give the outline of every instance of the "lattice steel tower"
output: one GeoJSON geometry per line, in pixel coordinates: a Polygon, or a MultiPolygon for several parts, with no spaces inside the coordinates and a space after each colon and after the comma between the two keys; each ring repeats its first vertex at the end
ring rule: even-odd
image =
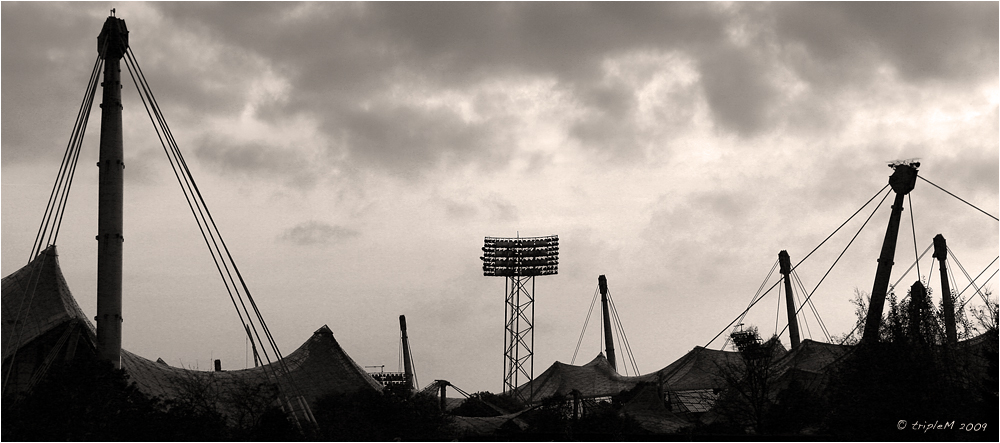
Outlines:
{"type": "Polygon", "coordinates": [[[505,289],[506,299],[505,308],[504,393],[516,393],[520,375],[529,383],[533,377],[534,277],[558,274],[558,236],[547,236],[546,237],[508,238],[485,237],[482,260],[484,276],[506,277],[505,289]]]}

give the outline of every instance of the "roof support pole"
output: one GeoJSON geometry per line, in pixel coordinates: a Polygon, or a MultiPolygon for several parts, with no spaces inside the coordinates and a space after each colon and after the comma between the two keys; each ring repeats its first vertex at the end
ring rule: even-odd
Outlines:
{"type": "Polygon", "coordinates": [[[879,338],[879,329],[893,264],[900,220],[904,204],[904,198],[914,187],[919,163],[911,163],[909,164],[893,164],[894,173],[889,177],[889,183],[896,195],[894,201],[881,252],[878,261],[878,265],[871,296],[862,342],[877,342],[879,338]]]}
{"type": "Polygon", "coordinates": [[[404,370],[405,384],[408,390],[414,390],[414,377],[410,352],[406,327],[405,315],[400,315],[399,318],[400,328],[401,334],[404,370]]]}
{"type": "Polygon", "coordinates": [[[790,257],[787,251],[783,250],[778,253],[779,263],[779,272],[783,275],[784,285],[786,296],[786,304],[789,334],[791,345],[791,349],[796,349],[800,343],[800,337],[797,323],[795,306],[794,301],[794,296],[790,279],[791,266],[790,263],[790,257]]]}
{"type": "Polygon", "coordinates": [[[952,296],[950,285],[947,272],[947,247],[945,238],[941,234],[937,234],[933,240],[934,250],[933,257],[939,260],[940,266],[941,285],[946,337],[946,340],[949,345],[956,345],[958,341],[955,314],[954,300],[952,296]]]}
{"type": "Polygon", "coordinates": [[[123,144],[120,61],[128,46],[128,33],[124,20],[113,17],[108,17],[98,38],[98,50],[104,57],[104,72],[99,162],[99,185],[97,281],[97,351],[100,358],[111,363],[116,369],[120,368],[120,359],[122,335],[122,273],[123,251],[123,144]]]}
{"type": "Polygon", "coordinates": [[[604,332],[604,336],[606,352],[606,356],[613,369],[614,368],[617,372],[616,361],[611,324],[608,296],[607,294],[608,290],[606,278],[603,274],[598,277],[599,288],[601,295],[603,318],[604,332]]]}

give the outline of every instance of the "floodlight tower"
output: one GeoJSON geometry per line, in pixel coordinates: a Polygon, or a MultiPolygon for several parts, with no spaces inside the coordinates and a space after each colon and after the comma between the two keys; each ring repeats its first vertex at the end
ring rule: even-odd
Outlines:
{"type": "Polygon", "coordinates": [[[534,277],[558,274],[558,236],[510,238],[485,237],[482,260],[484,276],[506,277],[505,295],[504,393],[517,391],[519,376],[523,376],[526,382],[530,382],[533,378],[534,277]]]}

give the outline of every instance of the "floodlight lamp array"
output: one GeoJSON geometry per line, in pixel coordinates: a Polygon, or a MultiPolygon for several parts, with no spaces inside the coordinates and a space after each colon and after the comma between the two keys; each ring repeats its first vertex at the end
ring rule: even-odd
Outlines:
{"type": "Polygon", "coordinates": [[[480,258],[483,262],[483,271],[485,276],[541,276],[558,274],[558,236],[541,237],[510,238],[486,237],[482,248],[484,255],[480,258]]]}

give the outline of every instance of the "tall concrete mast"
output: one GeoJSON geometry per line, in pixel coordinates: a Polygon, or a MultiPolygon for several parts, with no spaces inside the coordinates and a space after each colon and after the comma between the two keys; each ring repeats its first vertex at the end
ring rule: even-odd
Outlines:
{"type": "Polygon", "coordinates": [[[616,370],[616,361],[611,324],[609,305],[607,293],[607,281],[605,275],[600,275],[598,280],[599,284],[599,288],[601,295],[603,318],[605,346],[606,346],[606,356],[612,367],[616,370]]]}
{"type": "Polygon", "coordinates": [[[98,50],[104,60],[104,73],[99,162],[99,193],[97,279],[97,350],[99,358],[111,362],[116,369],[120,367],[120,358],[122,334],[123,193],[123,144],[120,61],[128,46],[128,32],[124,20],[111,16],[106,21],[98,38],[98,50]]]}
{"type": "Polygon", "coordinates": [[[795,313],[794,296],[790,279],[791,266],[790,263],[790,257],[786,250],[779,251],[779,271],[783,276],[786,295],[786,305],[788,322],[789,334],[792,349],[798,348],[800,342],[800,336],[795,313]]]}
{"type": "Polygon", "coordinates": [[[946,262],[947,258],[947,247],[945,238],[941,234],[937,234],[933,240],[934,250],[933,257],[939,260],[940,266],[940,271],[946,338],[948,344],[953,345],[957,344],[957,332],[955,314],[954,301],[952,297],[949,279],[948,279],[946,262]]]}
{"type": "Polygon", "coordinates": [[[865,326],[862,342],[877,342],[879,338],[879,329],[893,263],[900,220],[903,209],[904,197],[914,188],[917,175],[918,162],[889,165],[895,170],[889,179],[889,184],[896,194],[893,205],[878,263],[876,275],[871,294],[870,304],[865,326]]]}

